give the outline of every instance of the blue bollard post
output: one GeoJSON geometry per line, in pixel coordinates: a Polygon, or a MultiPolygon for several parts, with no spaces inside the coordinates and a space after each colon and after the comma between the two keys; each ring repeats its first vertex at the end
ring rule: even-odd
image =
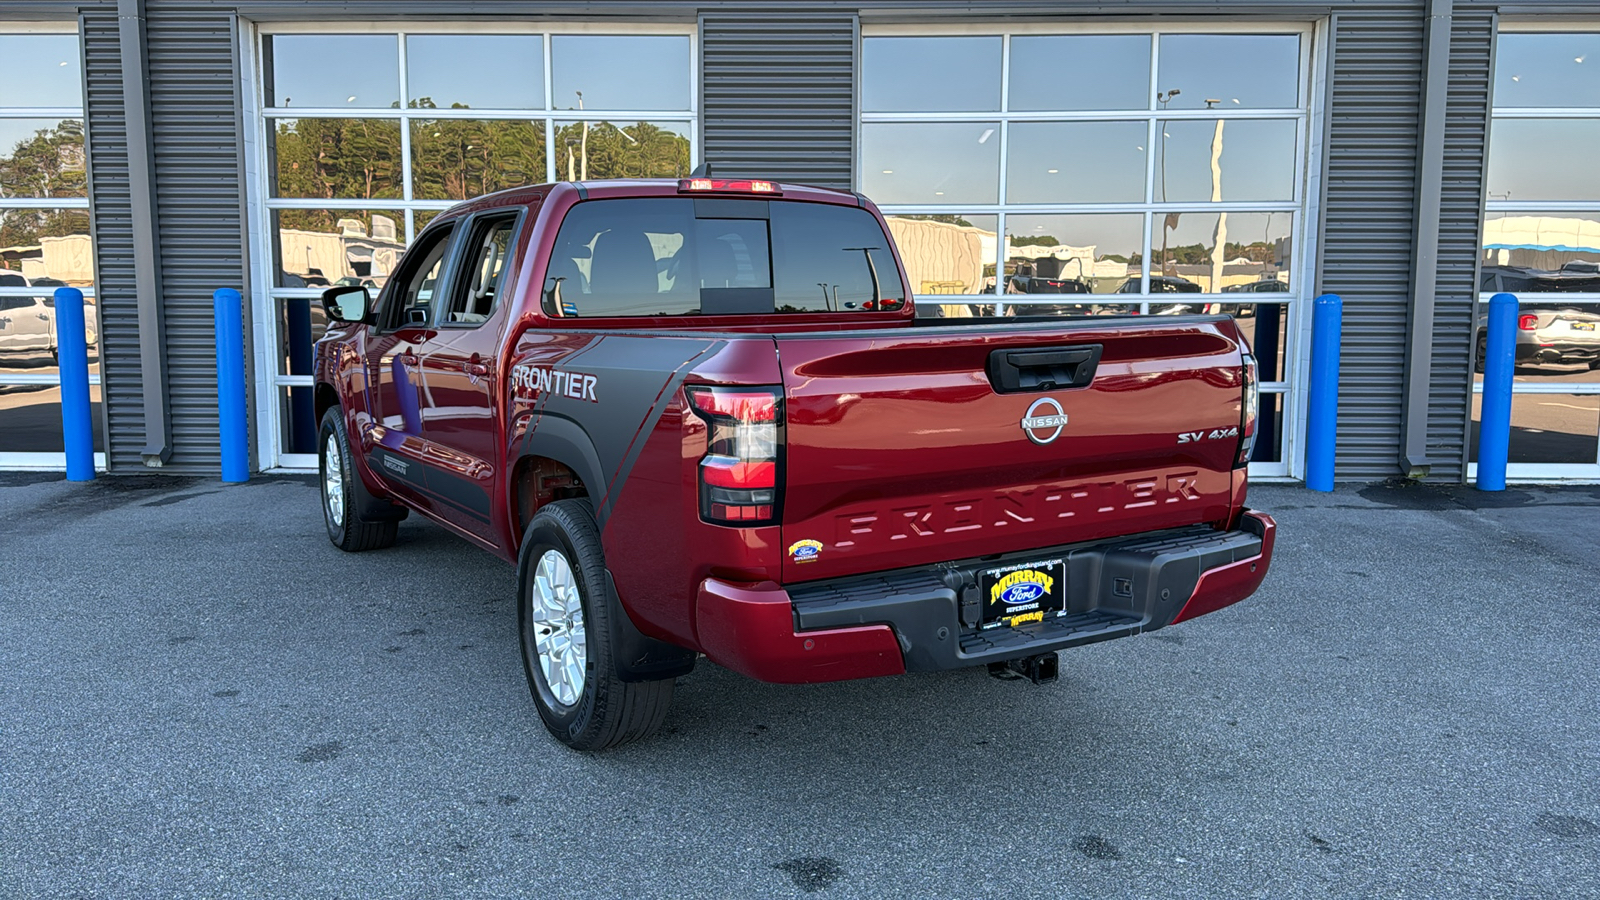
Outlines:
{"type": "Polygon", "coordinates": [[[1326,294],[1314,299],[1311,366],[1309,390],[1306,465],[1306,487],[1328,493],[1334,489],[1334,477],[1338,403],[1338,387],[1342,322],[1342,300],[1338,295],[1326,294]]]}
{"type": "Polygon", "coordinates": [[[223,482],[244,483],[248,478],[246,395],[244,375],[244,345],[242,315],[242,296],[238,290],[224,288],[214,292],[214,317],[217,369],[219,431],[223,482]]]}
{"type": "Polygon", "coordinates": [[[54,291],[55,315],[67,480],[77,482],[92,481],[95,477],[90,384],[84,299],[83,291],[63,286],[54,291]]]}
{"type": "Polygon", "coordinates": [[[1519,301],[1510,293],[1498,293],[1491,298],[1489,303],[1478,453],[1477,488],[1484,491],[1505,491],[1510,438],[1515,346],[1519,301]]]}

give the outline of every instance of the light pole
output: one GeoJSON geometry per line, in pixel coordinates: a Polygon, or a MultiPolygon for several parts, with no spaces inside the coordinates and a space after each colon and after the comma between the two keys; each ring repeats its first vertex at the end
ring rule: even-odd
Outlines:
{"type": "MultiPolygon", "coordinates": [[[[583,127],[581,149],[581,169],[580,167],[581,180],[587,180],[587,139],[589,132],[589,122],[584,118],[583,127]]],[[[581,113],[584,109],[583,96],[581,91],[575,91],[578,99],[578,108],[581,113]]]]}
{"type": "MultiPolygon", "coordinates": [[[[1161,199],[1164,204],[1167,200],[1167,179],[1165,163],[1166,154],[1167,136],[1164,130],[1166,122],[1162,121],[1158,126],[1162,129],[1159,158],[1160,164],[1162,191],[1161,199]]],[[[1170,213],[1163,223],[1163,240],[1161,264],[1164,275],[1169,264],[1168,247],[1168,233],[1172,225],[1173,218],[1170,213]]],[[[1174,88],[1163,93],[1158,91],[1156,98],[1160,104],[1160,108],[1164,112],[1172,98],[1181,94],[1181,90],[1174,88]]]]}

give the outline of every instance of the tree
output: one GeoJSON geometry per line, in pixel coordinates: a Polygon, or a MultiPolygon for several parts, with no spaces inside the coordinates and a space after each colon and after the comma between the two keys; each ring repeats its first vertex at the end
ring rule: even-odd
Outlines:
{"type": "Polygon", "coordinates": [[[81,198],[87,196],[83,122],[67,118],[53,128],[37,130],[33,136],[20,142],[6,155],[0,157],[0,197],[55,198],[81,198]]]}

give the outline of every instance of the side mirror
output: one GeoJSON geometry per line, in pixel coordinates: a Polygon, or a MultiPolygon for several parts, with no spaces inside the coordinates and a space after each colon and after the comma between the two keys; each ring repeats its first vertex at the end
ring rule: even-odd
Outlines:
{"type": "Polygon", "coordinates": [[[357,324],[370,324],[370,314],[371,298],[366,287],[357,285],[333,286],[321,294],[322,305],[330,318],[338,321],[357,324]]]}

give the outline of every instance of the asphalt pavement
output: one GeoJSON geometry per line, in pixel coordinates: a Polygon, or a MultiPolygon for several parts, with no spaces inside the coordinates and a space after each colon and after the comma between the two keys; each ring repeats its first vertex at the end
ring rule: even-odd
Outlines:
{"type": "Polygon", "coordinates": [[[571,752],[546,735],[527,693],[514,639],[513,569],[428,523],[408,520],[394,549],[348,556],[327,543],[309,479],[261,479],[242,486],[152,476],[70,485],[53,476],[0,476],[0,895],[7,898],[590,897],[1586,897],[1600,894],[1600,488],[1522,489],[1491,497],[1460,488],[1350,486],[1331,494],[1257,485],[1251,501],[1279,518],[1278,554],[1262,592],[1236,607],[1167,630],[1063,653],[1061,682],[1044,688],[967,671],[815,686],[765,686],[704,662],[682,681],[661,735],[600,756],[571,752]]]}

